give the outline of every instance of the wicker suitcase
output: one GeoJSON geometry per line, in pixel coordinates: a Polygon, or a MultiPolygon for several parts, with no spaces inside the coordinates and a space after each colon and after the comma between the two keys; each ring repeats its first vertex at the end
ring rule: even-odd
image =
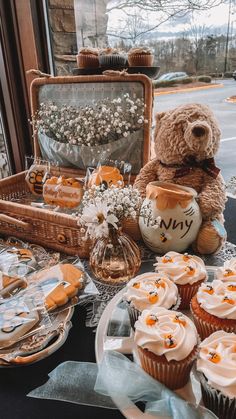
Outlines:
{"type": "MultiPolygon", "coordinates": [[[[76,218],[72,215],[33,207],[29,204],[23,204],[19,202],[29,194],[29,189],[25,181],[26,171],[0,181],[0,234],[5,235],[10,235],[72,255],[77,255],[83,258],[88,256],[91,243],[85,240],[77,224],[76,218]]],[[[142,147],[139,165],[143,166],[150,159],[150,136],[152,120],[152,106],[153,100],[151,80],[144,75],[113,74],[112,76],[105,75],[99,76],[47,77],[35,79],[31,87],[31,99],[32,115],[38,110],[40,101],[44,100],[61,101],[68,101],[80,102],[81,96],[83,103],[87,97],[90,101],[96,91],[96,98],[104,98],[109,93],[116,97],[120,91],[137,92],[137,96],[141,96],[145,104],[144,116],[147,121],[143,128],[142,147]]],[[[77,176],[85,176],[85,167],[56,167],[51,166],[51,170],[54,175],[77,176]]],[[[42,149],[37,134],[34,138],[34,149],[36,158],[42,156],[42,149]]],[[[129,226],[132,235],[133,225],[129,226]]]]}

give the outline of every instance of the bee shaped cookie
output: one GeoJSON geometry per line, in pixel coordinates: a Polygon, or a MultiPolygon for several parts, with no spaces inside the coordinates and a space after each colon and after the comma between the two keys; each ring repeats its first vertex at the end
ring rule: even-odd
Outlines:
{"type": "Polygon", "coordinates": [[[33,164],[28,171],[25,179],[27,183],[32,194],[37,195],[42,195],[43,191],[43,185],[46,176],[47,170],[46,166],[41,165],[33,164]]]}
{"type": "Polygon", "coordinates": [[[39,322],[39,316],[38,312],[33,305],[32,301],[29,299],[27,300],[20,297],[4,301],[0,306],[0,347],[6,347],[11,345],[15,342],[22,338],[27,333],[39,322]]]}
{"type": "Polygon", "coordinates": [[[83,195],[83,187],[82,183],[78,180],[74,178],[67,178],[63,176],[58,177],[53,177],[47,180],[43,188],[43,195],[44,201],[48,204],[52,205],[56,205],[62,208],[73,208],[77,207],[80,203],[82,199],[83,195]]]}
{"type": "Polygon", "coordinates": [[[64,305],[73,297],[74,297],[83,286],[83,272],[79,269],[73,265],[69,264],[59,264],[50,268],[37,273],[33,277],[33,279],[39,281],[38,283],[42,289],[44,294],[46,309],[50,311],[60,306],[64,305]]]}

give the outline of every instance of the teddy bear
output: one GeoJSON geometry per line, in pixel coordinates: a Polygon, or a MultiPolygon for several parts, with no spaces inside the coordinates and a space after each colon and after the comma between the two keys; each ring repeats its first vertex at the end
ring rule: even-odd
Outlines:
{"type": "Polygon", "coordinates": [[[224,220],[223,213],[225,206],[226,198],[224,181],[220,173],[220,169],[215,166],[214,158],[219,148],[221,132],[217,121],[214,115],[208,106],[194,103],[179,106],[175,109],[157,113],[155,117],[156,121],[154,133],[154,148],[156,157],[144,166],[136,178],[134,185],[145,198],[147,183],[154,181],[170,182],[180,185],[194,188],[198,194],[197,200],[201,211],[202,219],[202,223],[195,241],[192,246],[195,251],[201,254],[212,254],[218,252],[221,248],[226,239],[226,232],[224,228],[224,220]]]}

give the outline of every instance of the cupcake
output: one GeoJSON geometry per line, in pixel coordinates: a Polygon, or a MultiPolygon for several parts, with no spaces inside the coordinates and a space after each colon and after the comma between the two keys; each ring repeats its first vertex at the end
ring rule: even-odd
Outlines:
{"type": "Polygon", "coordinates": [[[162,257],[156,257],[157,262],[154,266],[157,273],[164,273],[177,285],[178,289],[181,299],[181,303],[179,309],[189,309],[191,299],[196,293],[198,289],[201,284],[207,277],[207,273],[205,265],[203,261],[200,257],[194,255],[182,254],[176,252],[170,251],[162,257]]]}
{"type": "Polygon", "coordinates": [[[235,281],[236,283],[236,258],[232,258],[232,259],[225,261],[223,267],[219,267],[216,274],[217,278],[223,281],[235,281]]]}
{"type": "Polygon", "coordinates": [[[214,413],[221,419],[232,419],[236,417],[236,334],[223,331],[217,331],[204,340],[200,345],[200,350],[197,362],[197,371],[199,375],[201,385],[202,395],[204,405],[214,413]]]}
{"type": "Polygon", "coordinates": [[[218,280],[214,280],[211,282],[207,282],[201,285],[197,293],[193,298],[191,302],[191,309],[194,322],[201,338],[204,339],[217,330],[223,330],[227,332],[232,332],[236,333],[236,282],[225,282],[218,280]]]}
{"type": "Polygon", "coordinates": [[[102,49],[99,53],[99,62],[101,66],[101,67],[114,68],[123,68],[126,64],[126,58],[125,54],[117,49],[109,48],[104,48],[106,49],[102,49]]]}
{"type": "Polygon", "coordinates": [[[182,387],[187,384],[192,366],[197,354],[198,336],[197,331],[192,321],[186,316],[180,312],[168,310],[162,307],[160,307],[155,310],[144,310],[135,323],[135,330],[134,341],[137,346],[138,355],[143,369],[153,377],[171,389],[177,389],[182,387]]]}
{"type": "Polygon", "coordinates": [[[81,48],[78,55],[77,56],[77,64],[79,68],[95,68],[99,67],[98,50],[99,49],[93,48],[81,48]]]}
{"type": "Polygon", "coordinates": [[[169,309],[178,309],[180,302],[177,286],[165,275],[160,275],[157,273],[149,272],[151,273],[145,273],[135,277],[126,285],[126,290],[122,297],[127,303],[128,311],[130,319],[131,325],[133,327],[136,320],[143,310],[148,309],[155,311],[159,306],[169,309]]]}
{"type": "Polygon", "coordinates": [[[150,48],[146,47],[134,47],[129,50],[128,55],[128,63],[130,67],[142,66],[149,67],[153,65],[154,57],[150,48]]]}

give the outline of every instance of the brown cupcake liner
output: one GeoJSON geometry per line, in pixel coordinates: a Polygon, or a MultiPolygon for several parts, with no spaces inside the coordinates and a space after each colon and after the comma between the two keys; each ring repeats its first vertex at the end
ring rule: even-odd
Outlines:
{"type": "Polygon", "coordinates": [[[144,66],[151,67],[153,64],[154,60],[154,56],[150,54],[134,54],[136,55],[132,55],[128,56],[128,63],[130,67],[135,66],[133,67],[140,66],[144,66]]]}
{"type": "Polygon", "coordinates": [[[113,55],[103,55],[99,56],[99,62],[101,66],[101,67],[118,68],[122,68],[125,66],[127,61],[125,56],[119,55],[115,55],[115,54],[113,55]]]}
{"type": "Polygon", "coordinates": [[[163,362],[160,360],[154,358],[149,356],[149,351],[146,350],[138,346],[138,352],[141,365],[144,371],[163,384],[170,389],[174,390],[181,388],[185,386],[189,380],[191,370],[194,362],[197,356],[198,352],[197,345],[187,358],[181,361],[177,362],[178,361],[163,362]]]}
{"type": "Polygon", "coordinates": [[[202,283],[203,282],[206,280],[204,279],[192,284],[180,285],[176,284],[178,288],[179,294],[181,298],[181,303],[179,307],[180,311],[182,309],[189,309],[190,305],[190,302],[193,296],[197,293],[198,289],[202,283]]]}
{"type": "Polygon", "coordinates": [[[224,330],[225,332],[232,333],[236,333],[236,323],[235,326],[231,325],[227,326],[224,324],[220,324],[210,323],[207,321],[199,317],[194,311],[190,304],[190,308],[194,323],[199,334],[201,339],[203,340],[209,336],[213,333],[220,330],[224,330]]]}
{"type": "Polygon", "coordinates": [[[207,380],[203,373],[197,372],[200,382],[201,386],[202,396],[203,402],[206,408],[210,409],[219,419],[234,419],[236,416],[236,398],[230,398],[226,396],[220,391],[215,389],[209,385],[207,380]]]}
{"type": "Polygon", "coordinates": [[[77,64],[79,68],[98,68],[99,66],[99,61],[98,56],[94,55],[90,54],[92,55],[86,54],[88,55],[78,54],[77,57],[77,64]]]}

